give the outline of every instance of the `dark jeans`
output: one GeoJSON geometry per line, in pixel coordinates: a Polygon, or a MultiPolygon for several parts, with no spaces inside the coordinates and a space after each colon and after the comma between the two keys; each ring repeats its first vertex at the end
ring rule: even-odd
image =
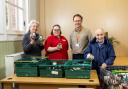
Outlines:
{"type": "Polygon", "coordinates": [[[73,60],[81,59],[85,59],[84,56],[84,54],[73,54],[73,60]]]}
{"type": "Polygon", "coordinates": [[[97,71],[98,79],[99,77],[100,87],[97,89],[110,89],[107,87],[109,86],[105,84],[107,83],[104,82],[104,76],[105,76],[102,69],[99,67],[97,67],[93,68],[92,66],[92,69],[97,71]]]}

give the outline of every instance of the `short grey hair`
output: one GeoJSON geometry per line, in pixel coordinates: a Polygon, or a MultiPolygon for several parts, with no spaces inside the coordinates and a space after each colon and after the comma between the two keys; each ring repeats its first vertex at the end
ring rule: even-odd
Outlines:
{"type": "Polygon", "coordinates": [[[27,28],[26,32],[29,32],[30,30],[31,25],[34,23],[36,23],[39,28],[39,22],[35,20],[31,20],[28,25],[27,28]]]}
{"type": "Polygon", "coordinates": [[[99,30],[103,32],[104,34],[105,32],[103,28],[97,28],[95,31],[95,35],[98,30],[99,30]]]}

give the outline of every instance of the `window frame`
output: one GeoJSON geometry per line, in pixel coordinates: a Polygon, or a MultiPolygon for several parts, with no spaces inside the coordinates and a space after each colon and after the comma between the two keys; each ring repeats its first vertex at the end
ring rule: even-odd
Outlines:
{"type": "MultiPolygon", "coordinates": [[[[18,10],[22,10],[23,11],[23,28],[22,28],[22,31],[20,29],[18,29],[19,24],[18,24],[19,17],[15,17],[16,20],[17,20],[16,22],[16,26],[17,28],[11,28],[11,27],[14,27],[10,25],[9,27],[7,27],[7,23],[6,23],[7,18],[5,19],[5,25],[6,25],[6,34],[14,34],[14,35],[17,35],[18,34],[18,35],[23,35],[25,32],[26,31],[26,24],[28,20],[27,16],[28,17],[27,9],[28,10],[28,0],[23,0],[23,8],[19,7],[18,4],[17,5],[14,3],[9,2],[8,0],[5,0],[5,10],[8,10],[6,9],[6,5],[9,4],[10,6],[12,6],[17,9],[17,12],[15,14],[17,13],[17,15],[16,16],[18,16],[18,10]]],[[[5,13],[5,17],[7,17],[7,13],[5,13]]],[[[8,22],[12,18],[9,18],[8,22]]],[[[7,12],[7,11],[6,11],[7,12]]],[[[10,17],[10,16],[9,16],[10,17]]]]}

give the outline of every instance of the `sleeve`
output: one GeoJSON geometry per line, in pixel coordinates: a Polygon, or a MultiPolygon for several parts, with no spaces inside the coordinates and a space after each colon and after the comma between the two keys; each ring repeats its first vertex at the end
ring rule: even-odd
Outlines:
{"type": "Polygon", "coordinates": [[[69,45],[67,40],[67,51],[69,49],[69,45]]]}
{"type": "Polygon", "coordinates": [[[93,38],[91,31],[89,29],[88,34],[89,43],[93,38]]]}
{"type": "Polygon", "coordinates": [[[68,50],[69,46],[67,39],[64,37],[64,38],[66,41],[66,50],[68,50]]]}
{"type": "Polygon", "coordinates": [[[70,36],[70,41],[69,39],[70,43],[70,47],[72,50],[72,33],[70,36]]]}
{"type": "Polygon", "coordinates": [[[83,50],[83,52],[86,50],[89,43],[90,41],[91,43],[92,38],[93,40],[92,34],[90,30],[87,30],[89,31],[85,34],[88,34],[87,37],[88,42],[87,45],[86,44],[83,50]]]}
{"type": "MultiPolygon", "coordinates": [[[[40,37],[39,39],[40,35],[38,33],[37,38],[38,38],[36,42],[36,43],[40,48],[41,50],[45,48],[44,47],[42,39],[40,41],[40,37]]],[[[43,36],[42,37],[43,39],[43,36]]]]}
{"type": "Polygon", "coordinates": [[[39,45],[40,49],[43,50],[44,49],[44,45],[39,45]]]}
{"type": "Polygon", "coordinates": [[[52,46],[51,45],[51,41],[50,37],[48,37],[45,42],[44,45],[45,51],[47,52],[48,47],[52,46]]]}
{"type": "Polygon", "coordinates": [[[86,59],[87,58],[87,54],[93,52],[90,50],[92,50],[90,42],[84,52],[84,58],[86,59]]]}
{"type": "Polygon", "coordinates": [[[104,62],[108,65],[112,65],[113,64],[116,57],[114,49],[112,45],[109,45],[108,50],[108,59],[104,62]]]}
{"type": "Polygon", "coordinates": [[[30,45],[30,40],[28,35],[24,35],[23,42],[22,41],[23,49],[23,50],[27,52],[28,51],[30,51],[33,45],[31,43],[30,45]]]}

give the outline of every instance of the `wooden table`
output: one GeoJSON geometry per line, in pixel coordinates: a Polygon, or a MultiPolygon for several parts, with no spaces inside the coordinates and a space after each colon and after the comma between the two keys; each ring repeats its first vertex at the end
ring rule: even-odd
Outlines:
{"type": "Polygon", "coordinates": [[[79,87],[77,86],[82,85],[88,87],[97,89],[96,88],[98,85],[99,87],[99,80],[97,74],[95,70],[91,70],[91,75],[90,79],[74,79],[58,78],[52,78],[36,77],[16,77],[15,75],[11,77],[0,80],[1,84],[2,82],[3,88],[4,89],[12,89],[12,87],[16,82],[19,86],[19,89],[53,89],[64,88],[69,87],[67,88],[79,87]]]}

